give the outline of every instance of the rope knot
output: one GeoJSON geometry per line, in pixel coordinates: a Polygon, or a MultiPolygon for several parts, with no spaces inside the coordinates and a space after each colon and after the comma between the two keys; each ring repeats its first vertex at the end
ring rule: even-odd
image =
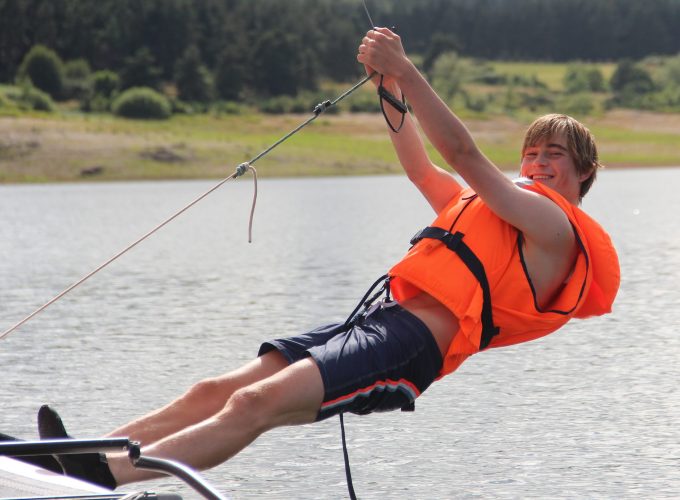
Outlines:
{"type": "Polygon", "coordinates": [[[249,162],[244,162],[237,166],[234,176],[234,177],[238,177],[242,176],[245,172],[251,168],[252,168],[249,162]]]}

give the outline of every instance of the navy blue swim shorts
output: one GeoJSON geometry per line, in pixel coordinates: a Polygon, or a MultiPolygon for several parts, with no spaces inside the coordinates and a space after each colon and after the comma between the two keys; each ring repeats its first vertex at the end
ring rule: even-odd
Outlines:
{"type": "Polygon", "coordinates": [[[317,416],[317,422],[342,412],[363,414],[409,408],[419,395],[426,390],[439,374],[442,364],[442,357],[435,340],[428,328],[421,320],[394,302],[378,304],[349,325],[341,324],[331,324],[298,336],[265,342],[261,345],[258,356],[277,349],[291,364],[307,357],[311,356],[319,367],[325,389],[324,400],[317,416]]]}

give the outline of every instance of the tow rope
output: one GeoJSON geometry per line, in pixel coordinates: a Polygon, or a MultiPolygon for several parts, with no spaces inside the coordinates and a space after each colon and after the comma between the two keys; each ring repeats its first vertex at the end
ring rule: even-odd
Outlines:
{"type": "MultiPolygon", "coordinates": [[[[315,120],[326,111],[350,95],[378,74],[375,70],[333,100],[325,100],[314,107],[312,116],[303,122],[251,159],[238,165],[233,173],[216,184],[133,242],[46,302],[24,318],[0,334],[0,341],[99,272],[151,236],[229,181],[237,178],[249,171],[253,172],[254,190],[248,228],[248,243],[252,242],[252,229],[257,196],[257,171],[252,165],[315,120]]],[[[399,100],[383,86],[384,75],[380,74],[380,81],[377,89],[382,113],[389,128],[395,133],[399,132],[403,126],[408,109],[403,91],[399,100]],[[396,127],[391,123],[384,106],[385,101],[401,114],[400,124],[396,127]]],[[[375,282],[346,321],[346,326],[352,323],[362,305],[366,309],[384,292],[389,299],[389,279],[386,274],[375,282]],[[370,293],[383,281],[383,287],[369,299],[370,293]]],[[[348,490],[351,500],[357,499],[353,486],[345,433],[343,413],[339,414],[341,429],[341,436],[346,477],[348,490]]],[[[372,28],[376,27],[372,20],[365,0],[363,0],[363,5],[372,28]]],[[[412,405],[401,411],[412,411],[412,405]]]]}
{"type": "MultiPolygon", "coordinates": [[[[387,91],[383,85],[384,75],[381,74],[378,89],[378,94],[380,98],[380,105],[382,113],[389,127],[394,133],[398,133],[401,129],[405,120],[405,116],[408,111],[404,94],[402,93],[401,101],[397,99],[394,95],[387,91]],[[385,100],[401,114],[401,119],[400,124],[396,127],[393,126],[386,113],[384,106],[385,100]]],[[[371,27],[374,30],[376,26],[373,21],[366,3],[366,0],[362,0],[363,6],[371,27]]],[[[392,26],[392,30],[394,31],[396,27],[392,26]]]]}
{"type": "Polygon", "coordinates": [[[251,159],[238,165],[233,173],[219,182],[146,233],[131,243],[87,274],[66,288],[18,322],[4,331],[0,336],[0,341],[6,337],[63,297],[148,238],[229,181],[237,178],[249,171],[253,172],[254,186],[254,194],[251,208],[248,232],[248,241],[252,242],[252,229],[254,213],[257,196],[257,174],[253,164],[265,156],[282,143],[310,124],[326,111],[337,104],[373,78],[377,74],[373,72],[362,79],[354,85],[332,100],[326,100],[316,105],[313,110],[313,115],[251,159]]]}

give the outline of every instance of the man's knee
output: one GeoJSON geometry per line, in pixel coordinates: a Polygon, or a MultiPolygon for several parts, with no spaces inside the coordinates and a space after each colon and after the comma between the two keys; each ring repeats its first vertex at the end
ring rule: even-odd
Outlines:
{"type": "Polygon", "coordinates": [[[268,429],[273,427],[276,419],[276,407],[273,396],[267,389],[259,384],[238,389],[232,394],[224,408],[217,416],[218,420],[230,421],[235,417],[243,422],[243,424],[254,430],[263,432],[268,429]]]}
{"type": "Polygon", "coordinates": [[[316,364],[310,358],[291,365],[269,378],[237,390],[231,396],[222,413],[226,415],[238,415],[248,420],[244,425],[251,426],[262,431],[275,427],[286,425],[293,425],[313,422],[317,415],[324,393],[322,381],[316,364]]]}
{"type": "Polygon", "coordinates": [[[220,390],[220,385],[216,378],[206,378],[192,385],[186,393],[184,398],[197,401],[203,401],[213,399],[220,390]]]}
{"type": "Polygon", "coordinates": [[[221,410],[233,391],[234,389],[225,381],[218,378],[206,378],[196,383],[189,388],[182,397],[181,400],[186,407],[190,408],[192,412],[205,413],[215,413],[221,410]]]}
{"type": "Polygon", "coordinates": [[[190,387],[181,398],[183,402],[196,407],[208,408],[215,412],[220,411],[237,390],[246,387],[272,375],[288,366],[286,359],[277,351],[272,351],[246,365],[242,368],[221,376],[205,378],[190,387]]]}

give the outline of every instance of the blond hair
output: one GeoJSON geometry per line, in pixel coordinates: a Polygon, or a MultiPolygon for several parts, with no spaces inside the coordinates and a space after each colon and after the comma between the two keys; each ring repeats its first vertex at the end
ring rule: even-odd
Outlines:
{"type": "Polygon", "coordinates": [[[522,157],[527,148],[548,140],[555,135],[563,134],[567,141],[567,147],[574,160],[578,175],[590,174],[580,185],[579,199],[583,198],[592,186],[597,174],[597,170],[603,166],[599,161],[596,144],[593,136],[589,129],[572,117],[562,114],[549,114],[538,118],[532,123],[526,132],[522,149],[522,157]]]}

